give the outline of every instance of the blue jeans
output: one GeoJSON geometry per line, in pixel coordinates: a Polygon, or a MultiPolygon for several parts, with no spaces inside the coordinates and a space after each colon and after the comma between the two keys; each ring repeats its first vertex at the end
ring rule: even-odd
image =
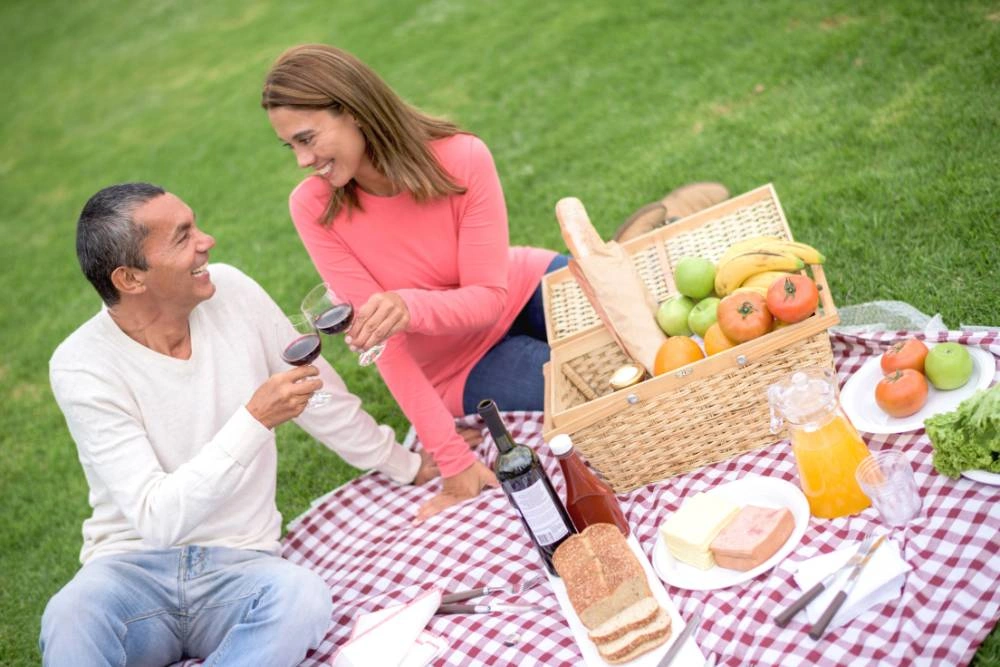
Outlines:
{"type": "Polygon", "coordinates": [[[296,665],[323,640],[331,622],[332,602],[328,587],[316,573],[278,557],[261,552],[217,547],[187,547],[101,557],[85,565],[49,602],[43,615],[40,642],[44,665],[61,667],[101,665],[162,667],[186,658],[204,658],[206,666],[227,665],[296,665]]]}
{"type": "MultiPolygon", "coordinates": [[[[463,408],[466,414],[475,414],[477,403],[486,398],[493,399],[501,411],[541,411],[544,407],[544,382],[541,368],[550,359],[550,350],[547,340],[541,286],[540,284],[519,314],[504,337],[483,356],[472,369],[463,391],[463,408]]],[[[557,254],[545,272],[550,273],[567,265],[569,257],[557,254]]]]}

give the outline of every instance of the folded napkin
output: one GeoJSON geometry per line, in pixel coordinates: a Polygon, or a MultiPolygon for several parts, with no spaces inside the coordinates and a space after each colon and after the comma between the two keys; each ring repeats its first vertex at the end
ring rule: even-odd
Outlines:
{"type": "MultiPolygon", "coordinates": [[[[830,623],[829,628],[842,626],[867,609],[898,597],[905,579],[905,574],[913,568],[902,559],[897,543],[887,539],[875,552],[870,560],[861,572],[854,588],[830,623]]],[[[794,579],[803,591],[808,590],[825,576],[845,564],[857,550],[859,544],[855,544],[834,552],[818,556],[799,563],[794,579]]],[[[825,590],[806,607],[806,613],[811,623],[816,623],[848,577],[849,571],[841,574],[825,590]]]]}
{"type": "Polygon", "coordinates": [[[424,629],[439,607],[442,595],[440,590],[434,589],[419,596],[410,602],[366,614],[357,619],[350,638],[334,655],[331,664],[335,667],[368,667],[375,665],[390,667],[424,667],[445,649],[444,640],[424,629]]]}

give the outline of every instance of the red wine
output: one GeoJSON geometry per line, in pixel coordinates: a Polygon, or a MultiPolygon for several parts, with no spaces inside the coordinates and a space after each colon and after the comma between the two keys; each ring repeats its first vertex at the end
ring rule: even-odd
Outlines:
{"type": "Polygon", "coordinates": [[[305,334],[298,338],[287,346],[282,354],[284,361],[292,365],[300,366],[312,363],[319,356],[321,349],[321,341],[318,334],[305,334]]]}
{"type": "Polygon", "coordinates": [[[494,401],[488,399],[477,404],[479,415],[485,420],[499,452],[494,468],[494,472],[510,502],[516,509],[524,526],[542,558],[547,570],[557,576],[551,558],[557,547],[575,531],[571,520],[548,478],[534,450],[526,446],[515,443],[501,420],[494,401]]]}
{"type": "Polygon", "coordinates": [[[328,335],[338,334],[347,330],[351,325],[354,313],[352,305],[348,303],[334,305],[322,313],[315,319],[315,326],[321,332],[328,335]]]}

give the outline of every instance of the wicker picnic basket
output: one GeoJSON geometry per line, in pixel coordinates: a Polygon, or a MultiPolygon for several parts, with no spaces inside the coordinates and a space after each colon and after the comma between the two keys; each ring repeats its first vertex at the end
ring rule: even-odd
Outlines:
{"type": "MultiPolygon", "coordinates": [[[[571,434],[576,448],[619,494],[778,441],[769,428],[768,387],[791,371],[813,366],[832,366],[832,352],[827,330],[839,321],[821,265],[809,267],[820,291],[820,310],[811,318],[622,390],[613,391],[607,382],[616,369],[631,361],[608,333],[567,268],[551,273],[543,278],[543,297],[552,358],[545,368],[545,417],[543,433],[546,440],[559,433],[571,434]]],[[[732,242],[759,235],[793,238],[773,187],[769,184],[624,243],[646,286],[659,303],[675,292],[672,267],[681,257],[698,256],[717,261],[732,242]]]]}

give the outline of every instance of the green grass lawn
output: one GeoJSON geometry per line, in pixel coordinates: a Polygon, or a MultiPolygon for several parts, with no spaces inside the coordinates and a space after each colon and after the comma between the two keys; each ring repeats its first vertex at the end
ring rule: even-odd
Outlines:
{"type": "MultiPolygon", "coordinates": [[[[162,2],[8,0],[1,5],[0,77],[0,270],[6,286],[0,330],[0,394],[4,424],[0,432],[0,578],[0,665],[38,664],[36,641],[43,604],[77,570],[81,523],[88,511],[86,488],[70,437],[48,387],[47,359],[60,341],[98,308],[98,298],[79,272],[74,253],[74,221],[86,198],[105,184],[148,179],[176,193],[196,209],[201,226],[218,239],[212,260],[233,263],[255,277],[289,311],[317,277],[288,220],[286,194],[301,177],[258,106],[260,83],[270,63],[286,47],[309,40],[333,43],[358,54],[412,103],[457,121],[490,144],[504,182],[513,242],[564,249],[552,208],[560,196],[578,196],[606,236],[632,211],[686,180],[723,180],[736,194],[773,181],[795,236],[820,248],[828,257],[827,276],[838,305],[897,298],[929,314],[941,313],[947,324],[1000,324],[998,237],[1000,233],[1000,4],[995,0],[885,0],[875,3],[778,1],[553,3],[532,1],[275,2],[240,0],[162,2]]],[[[310,499],[357,474],[292,426],[280,429],[279,507],[288,520],[306,508],[310,499]]],[[[325,352],[375,416],[404,433],[407,425],[375,373],[358,367],[338,342],[325,352]]],[[[994,631],[973,664],[1000,664],[1000,639],[994,631]]]]}

